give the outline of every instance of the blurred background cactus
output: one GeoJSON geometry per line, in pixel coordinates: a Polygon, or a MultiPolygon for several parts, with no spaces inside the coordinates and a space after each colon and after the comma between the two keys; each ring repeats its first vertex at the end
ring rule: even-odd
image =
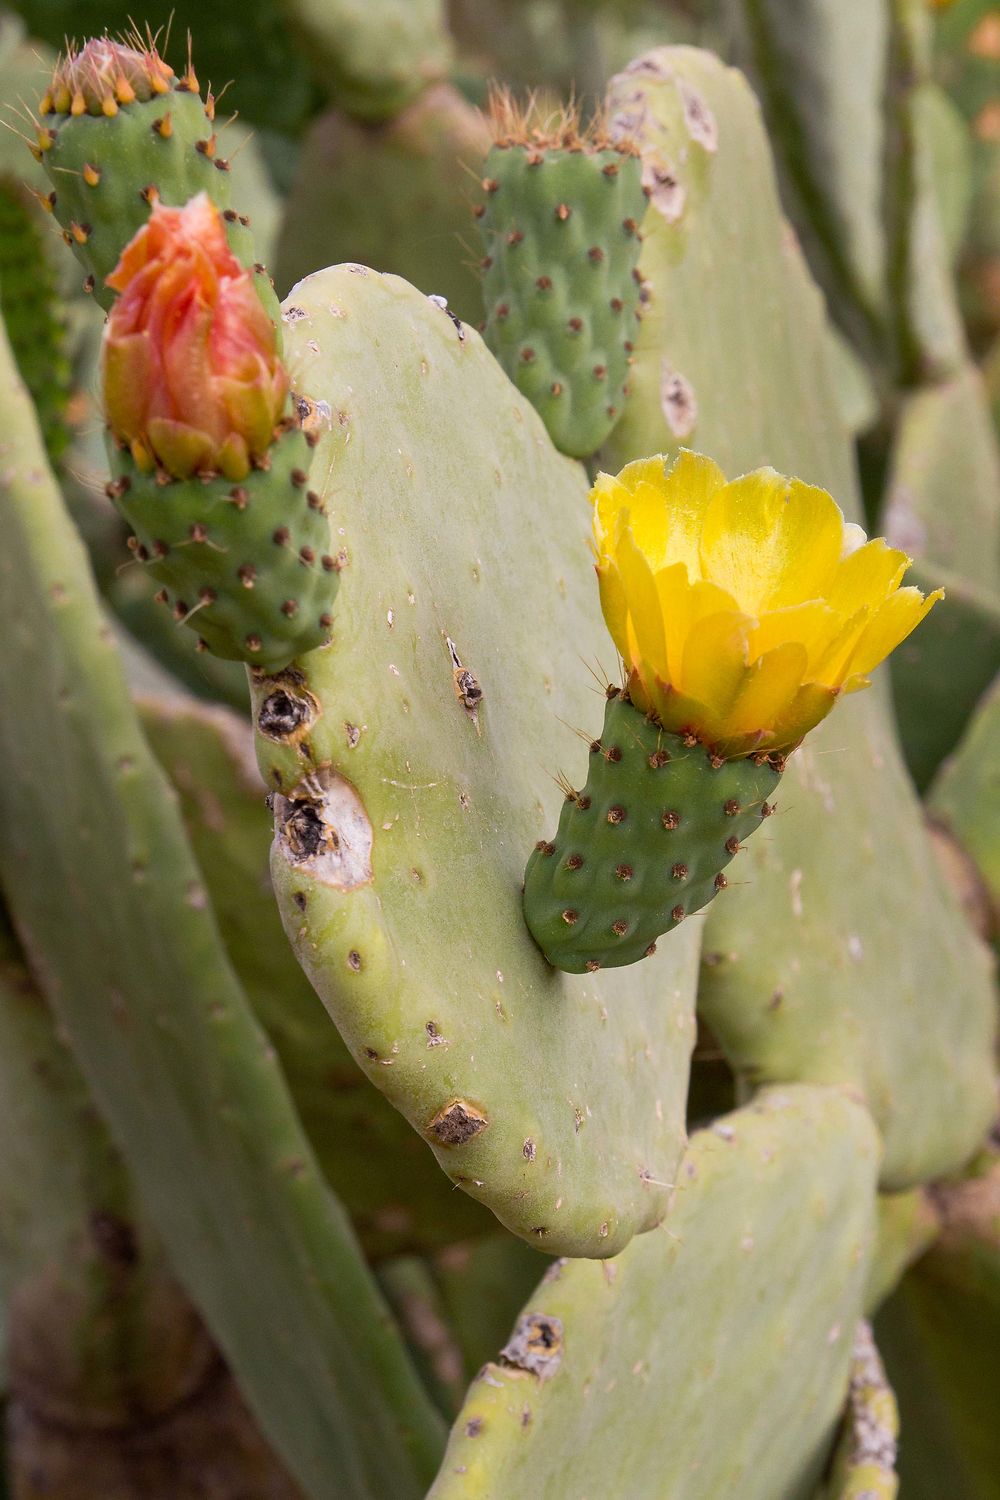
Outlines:
{"type": "Polygon", "coordinates": [[[12,1500],[514,1500],[723,1500],[996,1500],[1000,1495],[1000,1172],[997,1155],[995,958],[1000,929],[1000,8],[973,0],[223,0],[212,6],[20,0],[0,20],[0,440],[0,816],[0,1264],[4,1485],[12,1500]],[[830,491],[847,517],[915,559],[905,582],[946,596],[860,693],[766,778],[775,813],[731,859],[711,907],[666,934],[640,965],[563,974],[544,961],[521,914],[524,861],[553,831],[612,687],[622,682],[591,566],[589,489],[596,472],[690,448],[733,477],[765,465],[830,491]]]}

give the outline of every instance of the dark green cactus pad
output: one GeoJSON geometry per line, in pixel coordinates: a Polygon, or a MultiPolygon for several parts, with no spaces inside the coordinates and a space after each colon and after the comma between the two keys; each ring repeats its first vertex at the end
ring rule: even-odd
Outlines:
{"type": "Polygon", "coordinates": [[[707,753],[704,747],[667,733],[612,688],[601,739],[592,742],[588,778],[583,792],[568,791],[554,842],[540,841],[527,864],[524,898],[525,916],[533,936],[552,966],[574,974],[630,964],[654,952],[656,939],[708,904],[728,882],[723,872],[745,840],[773,810],[768,800],[782,773],[765,759],[722,760],[707,753]]]}
{"type": "Polygon", "coordinates": [[[0,307],[19,371],[32,397],[51,462],[59,462],[69,442],[66,411],[71,381],[64,312],[54,269],[38,221],[39,211],[26,190],[10,178],[0,177],[0,307]]]}
{"type": "MultiPolygon", "coordinates": [[[[44,115],[41,158],[54,190],[49,201],[66,240],[89,275],[86,284],[104,309],[111,307],[115,294],[103,284],[117,263],[124,246],[145,223],[155,202],[179,207],[204,190],[223,214],[232,251],[248,269],[255,264],[249,220],[230,207],[229,164],[217,151],[212,107],[182,83],[170,92],[120,107],[116,115],[44,115]]],[[[278,322],[277,303],[267,274],[260,268],[255,275],[255,286],[270,316],[278,322]]]]}
{"type": "Polygon", "coordinates": [[[626,400],[631,350],[639,309],[639,228],[646,206],[638,158],[619,150],[511,145],[495,145],[485,163],[486,200],[479,214],[484,249],[485,340],[512,380],[539,412],[556,447],[573,457],[586,457],[597,450],[614,427],[626,400]]]}
{"type": "Polygon", "coordinates": [[[140,473],[129,454],[111,447],[112,480],[107,492],[136,534],[130,545],[136,558],[163,587],[157,597],[172,609],[176,621],[193,627],[206,648],[224,659],[243,660],[271,671],[286,666],[294,655],[326,642],[332,625],[330,610],[338,579],[338,560],[329,552],[330,528],[320,496],[308,487],[309,445],[305,432],[296,427],[285,431],[269,450],[267,468],[253,468],[245,479],[235,483],[219,476],[161,482],[155,473],[140,473]]]}

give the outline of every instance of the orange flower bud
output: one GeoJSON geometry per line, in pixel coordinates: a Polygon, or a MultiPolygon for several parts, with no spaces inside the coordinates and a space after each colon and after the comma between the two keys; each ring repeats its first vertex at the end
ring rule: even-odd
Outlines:
{"type": "Polygon", "coordinates": [[[257,295],[250,275],[230,251],[220,213],[203,192],[181,208],[158,206],[126,247],[107,284],[120,294],[110,312],[104,336],[102,363],[105,415],[113,434],[130,446],[136,464],[145,471],[157,466],[178,478],[215,471],[238,481],[269,448],[289,390],[288,376],[277,354],[276,331],[257,295]]]}

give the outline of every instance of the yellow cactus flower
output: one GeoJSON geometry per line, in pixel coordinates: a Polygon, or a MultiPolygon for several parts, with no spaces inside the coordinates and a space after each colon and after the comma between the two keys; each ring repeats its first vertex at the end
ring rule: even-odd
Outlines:
{"type": "Polygon", "coordinates": [[[683,449],[671,468],[663,455],[630,463],[615,477],[600,473],[592,491],[594,548],[604,617],[627,670],[632,701],[670,732],[693,735],[727,759],[753,753],[787,753],[828,713],[839,695],[868,686],[868,674],[910,633],[942,595],[899,585],[911,559],[881,539],[868,541],[861,527],[847,521],[829,493],[765,467],[729,482],[713,460],[683,449]]]}

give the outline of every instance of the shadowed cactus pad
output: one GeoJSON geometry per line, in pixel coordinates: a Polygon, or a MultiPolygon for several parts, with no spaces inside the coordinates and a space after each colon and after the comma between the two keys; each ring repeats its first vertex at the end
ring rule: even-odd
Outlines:
{"type": "Polygon", "coordinates": [[[308,484],[309,444],[302,430],[294,426],[283,433],[269,451],[267,468],[255,468],[237,484],[218,476],[161,482],[157,475],[141,473],[127,453],[111,451],[114,478],[107,491],[136,533],[132,546],[135,557],[162,586],[158,599],[171,608],[177,622],[191,626],[214,655],[250,662],[272,670],[284,667],[295,654],[329,638],[332,622],[330,609],[338,578],[336,558],[329,553],[330,531],[322,501],[308,484]]]}
{"type": "Polygon", "coordinates": [[[781,772],[764,757],[726,761],[710,756],[703,746],[665,732],[612,689],[601,739],[592,742],[588,780],[583,790],[567,796],[554,842],[542,841],[529,859],[525,880],[525,916],[532,934],[553,966],[574,973],[629,964],[654,952],[656,939],[705,906],[728,883],[723,871],[740,849],[742,841],[772,812],[771,797],[781,772]]]}
{"type": "Polygon", "coordinates": [[[529,134],[502,99],[497,139],[484,168],[485,202],[478,211],[484,250],[485,339],[513,381],[538,410],[557,448],[571,456],[586,457],[599,447],[618,420],[627,394],[630,356],[639,310],[639,229],[646,207],[639,162],[627,145],[615,145],[602,136],[579,136],[575,121],[563,122],[554,134],[529,134]]]}

